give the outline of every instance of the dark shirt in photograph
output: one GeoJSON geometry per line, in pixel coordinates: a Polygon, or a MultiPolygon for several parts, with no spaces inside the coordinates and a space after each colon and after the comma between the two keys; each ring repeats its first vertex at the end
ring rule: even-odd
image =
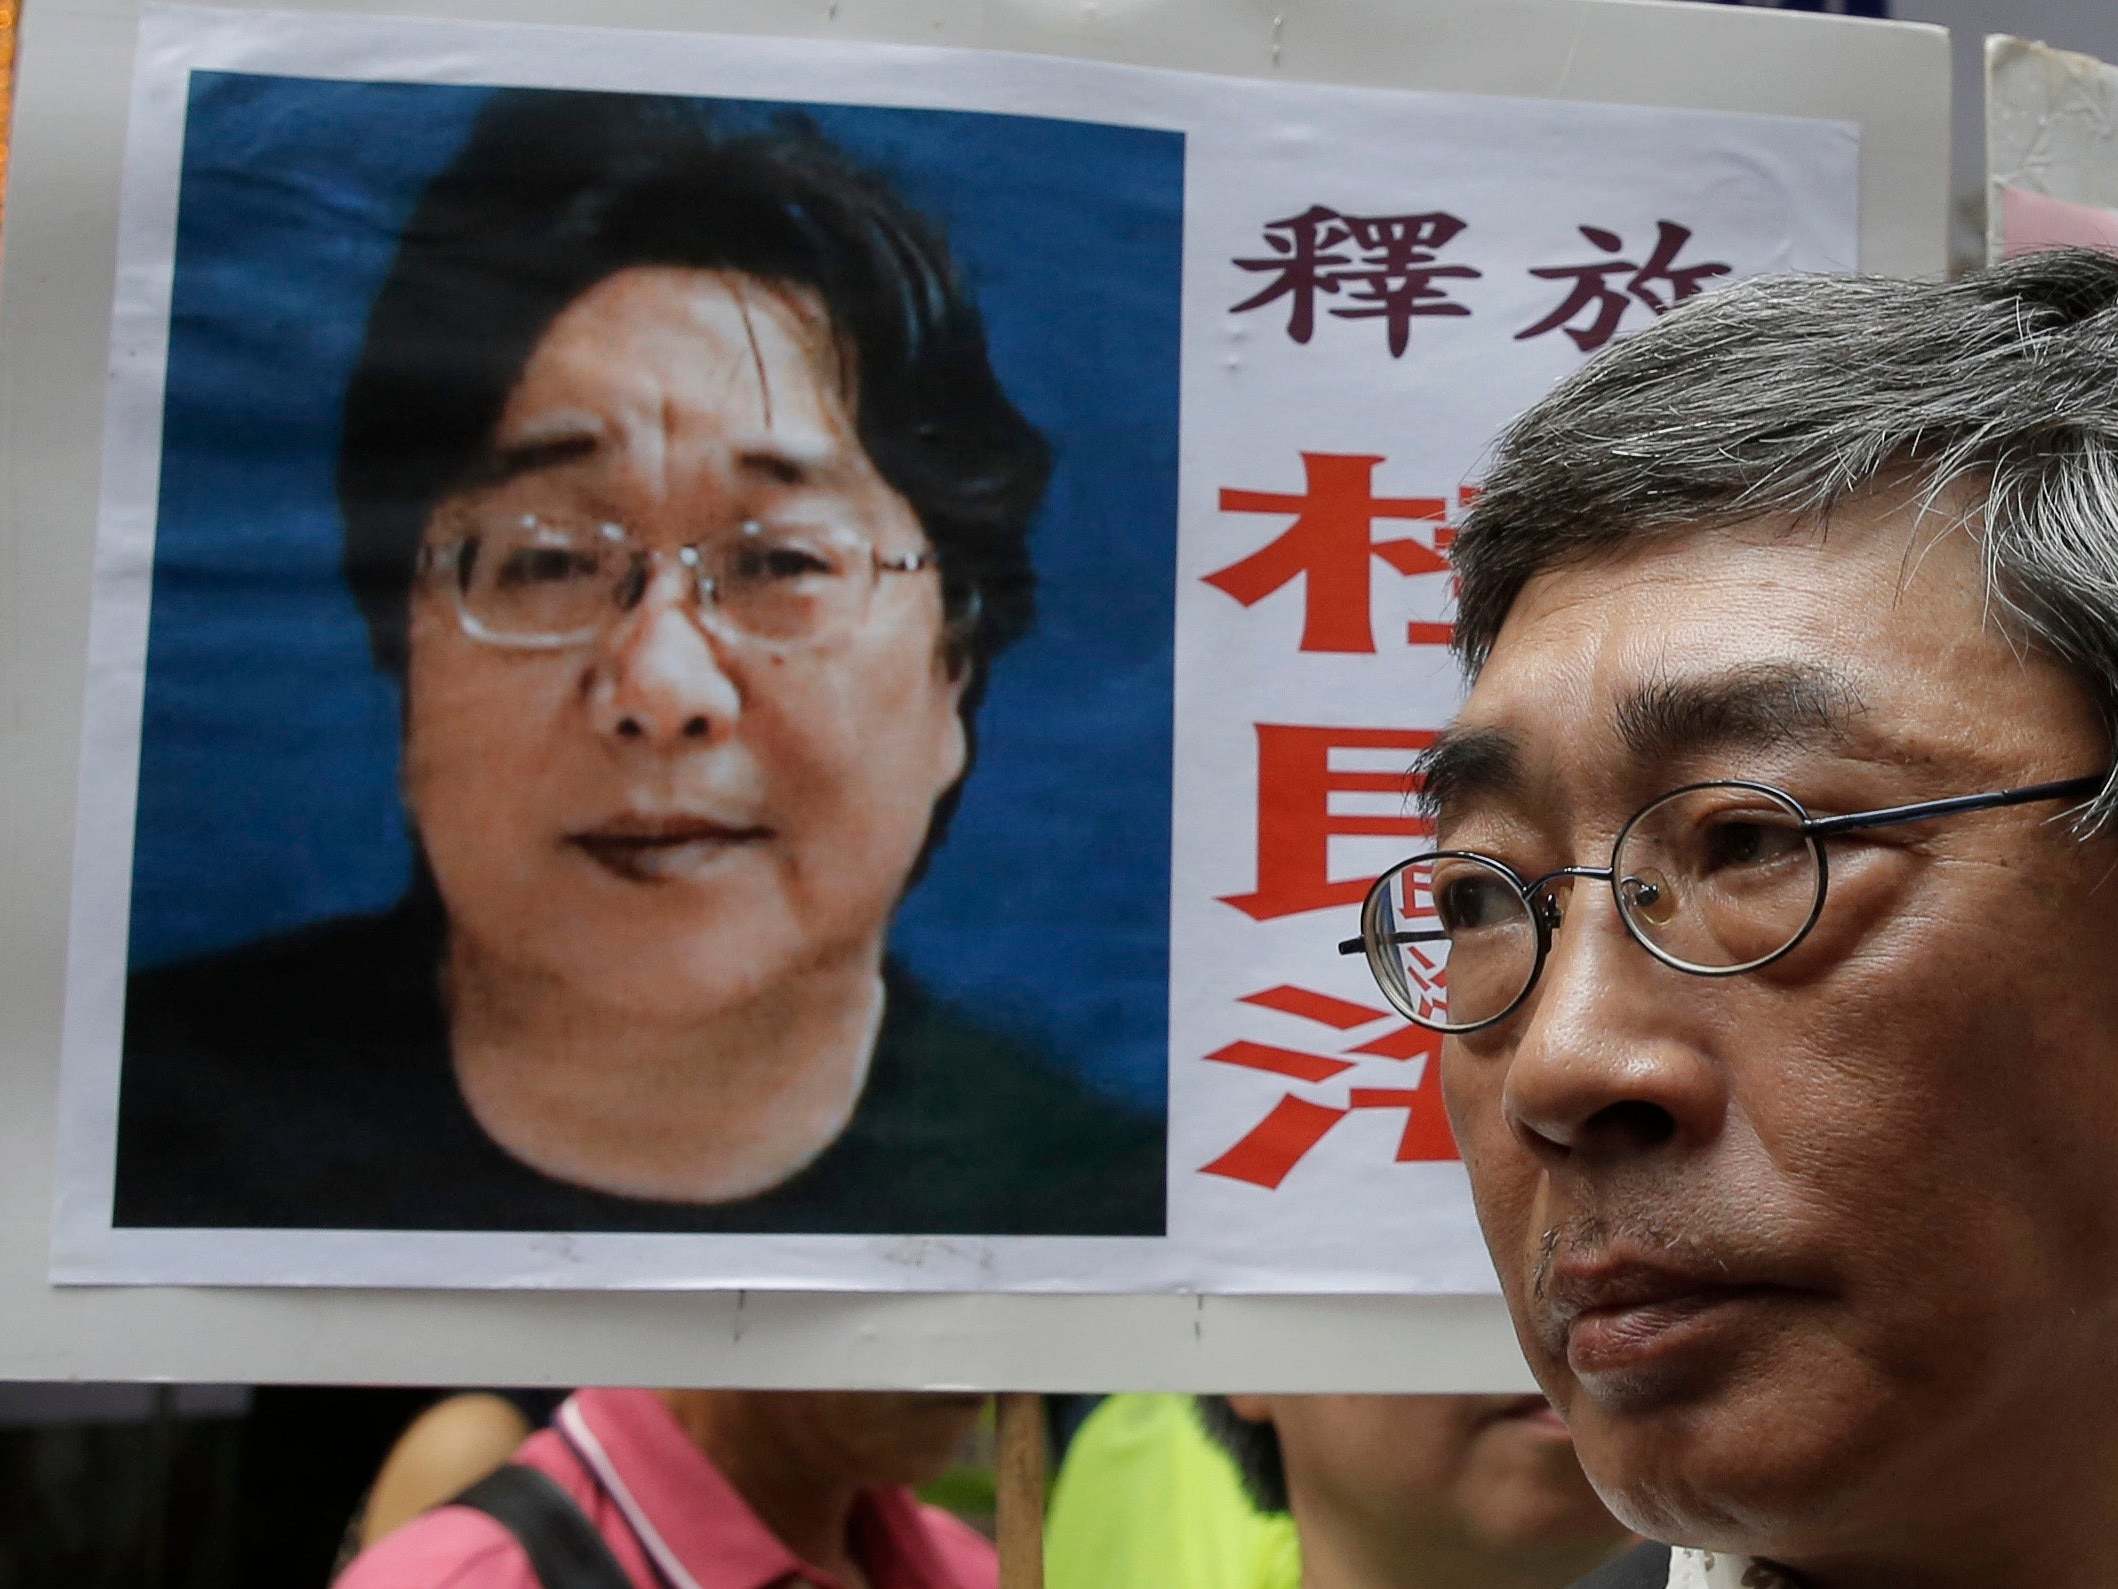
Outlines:
{"type": "Polygon", "coordinates": [[[1022,1042],[975,1026],[893,966],[885,969],[885,1010],[868,1079],[852,1120],[834,1144],[784,1184],[758,1196],[719,1204],[675,1203],[606,1194],[547,1177],[494,1146],[471,1116],[454,1081],[439,982],[443,938],[438,909],[409,902],[383,915],[347,918],[135,976],[127,994],[114,1217],[119,1227],[986,1235],[1160,1235],[1165,1227],[1162,1125],[1108,1103],[1022,1042]]]}

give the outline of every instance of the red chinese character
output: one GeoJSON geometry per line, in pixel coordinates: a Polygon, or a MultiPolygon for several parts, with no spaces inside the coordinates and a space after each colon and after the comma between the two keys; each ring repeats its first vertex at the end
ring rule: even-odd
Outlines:
{"type": "Polygon", "coordinates": [[[1222,899],[1256,920],[1269,920],[1305,911],[1358,905],[1373,877],[1334,880],[1329,874],[1328,845],[1334,835],[1396,835],[1412,841],[1432,834],[1432,824],[1416,814],[1360,816],[1332,814],[1328,802],[1333,791],[1399,793],[1409,801],[1418,784],[1408,773],[1333,771],[1328,762],[1333,749],[1401,749],[1409,755],[1433,743],[1432,730],[1360,729],[1258,723],[1257,881],[1254,891],[1222,899]]]}
{"type": "MultiPolygon", "coordinates": [[[[1677,255],[1692,236],[1690,229],[1668,220],[1659,221],[1656,245],[1643,265],[1624,258],[1532,270],[1529,274],[1543,279],[1572,281],[1567,296],[1546,318],[1516,334],[1515,340],[1524,340],[1563,328],[1583,353],[1603,346],[1616,331],[1634,299],[1657,315],[1701,290],[1705,279],[1730,273],[1731,266],[1717,261],[1673,269],[1677,255]],[[1611,286],[1611,277],[1630,273],[1620,289],[1611,286]],[[1592,317],[1586,326],[1573,323],[1587,310],[1592,317]]],[[[1625,247],[1618,233],[1583,225],[1577,229],[1594,246],[1613,256],[1625,247]]]]}
{"type": "Polygon", "coordinates": [[[1314,1103],[1288,1092],[1266,1116],[1229,1150],[1200,1168],[1200,1172],[1242,1181],[1271,1190],[1276,1189],[1295,1166],[1347,1113],[1346,1109],[1314,1103]]]}
{"type": "Polygon", "coordinates": [[[1406,1024],[1345,1052],[1352,1054],[1374,1056],[1400,1061],[1422,1060],[1422,1070],[1415,1088],[1353,1088],[1349,1098],[1351,1107],[1404,1108],[1409,1112],[1396,1156],[1397,1162],[1451,1161],[1461,1157],[1447,1122],[1440,1091],[1440,1061],[1441,1033],[1406,1024]]]}
{"type": "Polygon", "coordinates": [[[1379,541],[1372,538],[1376,519],[1420,520],[1442,526],[1448,507],[1443,498],[1377,498],[1372,477],[1381,456],[1302,453],[1306,487],[1300,495],[1224,488],[1218,501],[1222,512],[1292,514],[1289,528],[1259,551],[1203,578],[1248,608],[1300,577],[1304,581],[1305,617],[1300,649],[1306,652],[1371,653],[1375,651],[1371,609],[1371,559],[1379,559],[1405,576],[1448,572],[1448,561],[1434,546],[1411,537],[1379,541]]]}
{"type": "Polygon", "coordinates": [[[1200,1168],[1200,1173],[1216,1175],[1274,1190],[1301,1160],[1346,1114],[1348,1110],[1304,1100],[1290,1092],[1282,1097],[1269,1113],[1229,1150],[1200,1168]]]}
{"type": "MultiPolygon", "coordinates": [[[[1418,1058],[1422,1068],[1414,1086],[1350,1086],[1345,1105],[1323,1104],[1288,1092],[1234,1145],[1199,1171],[1275,1190],[1293,1169],[1351,1111],[1367,1109],[1405,1110],[1407,1119],[1394,1157],[1398,1163],[1448,1161],[1459,1158],[1440,1098],[1439,1034],[1409,1024],[1396,1026],[1341,1053],[1405,1063],[1418,1058]]],[[[1284,985],[1247,995],[1241,1002],[1295,1016],[1347,1033],[1389,1019],[1387,1011],[1307,989],[1284,985]]],[[[1262,1070],[1315,1084],[1354,1069],[1354,1060],[1241,1041],[1204,1056],[1207,1060],[1262,1070]]]]}
{"type": "MultiPolygon", "coordinates": [[[[1406,639],[1409,645],[1447,647],[1453,643],[1454,623],[1445,621],[1412,620],[1407,624],[1406,639]]],[[[1435,528],[1433,546],[1437,555],[1446,559],[1452,550],[1456,532],[1454,525],[1440,525],[1435,528]]],[[[1458,487],[1457,498],[1459,510],[1468,510],[1481,494],[1483,487],[1474,484],[1458,487]]],[[[1452,573],[1451,584],[1452,603],[1460,593],[1460,582],[1452,573]]]]}

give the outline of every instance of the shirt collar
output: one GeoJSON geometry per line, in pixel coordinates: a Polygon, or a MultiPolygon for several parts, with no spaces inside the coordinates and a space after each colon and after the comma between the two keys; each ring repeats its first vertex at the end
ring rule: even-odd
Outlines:
{"type": "Polygon", "coordinates": [[[1667,1589],[1795,1589],[1794,1582],[1777,1566],[1750,1558],[1720,1553],[1677,1548],[1672,1550],[1667,1589]]]}
{"type": "MultiPolygon", "coordinates": [[[[795,1577],[824,1589],[836,1589],[837,1580],[799,1559],[773,1534],[733,1486],[687,1436],[666,1405],[652,1391],[597,1388],[578,1391],[568,1400],[599,1444],[643,1517],[701,1589],[764,1589],[795,1577]]],[[[879,1487],[862,1493],[852,1526],[875,1589],[955,1589],[908,1491],[879,1487]]]]}

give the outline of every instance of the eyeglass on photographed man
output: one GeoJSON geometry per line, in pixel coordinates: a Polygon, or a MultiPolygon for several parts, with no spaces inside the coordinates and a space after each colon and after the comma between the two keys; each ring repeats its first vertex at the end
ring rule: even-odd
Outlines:
{"type": "Polygon", "coordinates": [[[401,790],[418,851],[417,880],[401,906],[136,976],[128,1006],[116,1205],[120,1225],[1084,1234],[1160,1232],[1163,1182],[1160,1126],[1104,1102],[1030,1043],[990,1030],[930,995],[885,952],[893,912],[941,838],[975,754],[974,719],[994,662],[1033,622],[1029,533],[1051,473],[1050,449],[995,376],[980,314],[935,227],[804,121],[733,131],[704,104],[638,96],[509,89],[491,96],[463,148],[420,197],[373,308],[347,400],[338,479],[345,567],[379,669],[403,685],[401,790]]]}

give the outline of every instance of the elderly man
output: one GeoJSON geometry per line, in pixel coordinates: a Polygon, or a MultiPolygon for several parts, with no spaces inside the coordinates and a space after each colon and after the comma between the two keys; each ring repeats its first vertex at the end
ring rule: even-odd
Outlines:
{"type": "Polygon", "coordinates": [[[1422,767],[1439,846],[1379,881],[1362,918],[1370,963],[1407,1017],[1443,1031],[1446,1101],[1521,1344],[1612,1510],[1674,1552],[1594,1582],[1712,1586],[2059,1586],[2118,1582],[2118,1422],[2081,1413],[2118,1361],[2118,945],[2107,925],[2118,891],[2112,740],[2118,694],[2118,259],[2052,252],[1949,285],[1851,279],[1767,280],[1701,300],[1590,365],[1512,427],[1456,551],[1469,700],[1422,767]]]}

